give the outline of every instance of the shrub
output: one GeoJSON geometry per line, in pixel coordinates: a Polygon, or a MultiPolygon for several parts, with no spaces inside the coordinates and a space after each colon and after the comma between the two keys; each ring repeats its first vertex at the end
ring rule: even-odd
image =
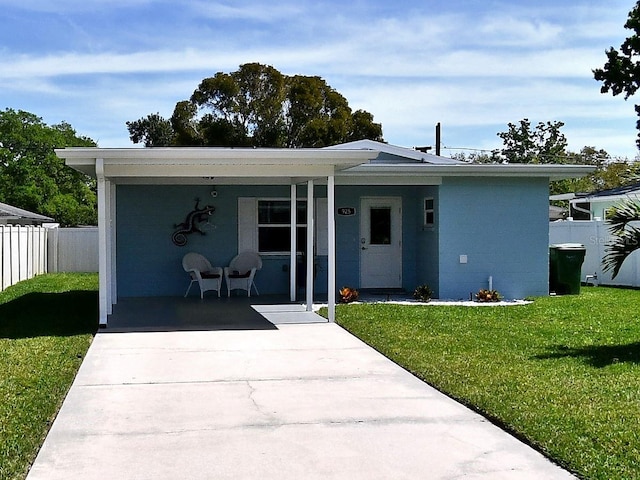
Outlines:
{"type": "Polygon", "coordinates": [[[358,290],[350,287],[343,287],[339,292],[341,299],[341,303],[350,303],[358,300],[359,296],[358,290]]]}
{"type": "Polygon", "coordinates": [[[342,287],[340,290],[340,301],[343,303],[348,303],[355,302],[360,295],[355,288],[347,287],[342,287]]]}
{"type": "Polygon", "coordinates": [[[414,299],[424,302],[430,301],[432,296],[433,292],[429,285],[424,284],[418,286],[414,291],[413,295],[414,299]]]}
{"type": "Polygon", "coordinates": [[[475,297],[477,301],[482,302],[499,302],[502,298],[498,291],[496,290],[481,289],[476,293],[475,297]]]}

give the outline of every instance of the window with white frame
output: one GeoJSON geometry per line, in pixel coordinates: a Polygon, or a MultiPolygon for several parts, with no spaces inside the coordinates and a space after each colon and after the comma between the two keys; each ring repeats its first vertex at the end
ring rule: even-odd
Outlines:
{"type": "Polygon", "coordinates": [[[435,222],[434,197],[428,197],[424,199],[424,226],[434,226],[435,222]]]}
{"type": "MultiPolygon", "coordinates": [[[[257,199],[257,242],[258,252],[262,254],[289,254],[291,245],[291,215],[290,211],[291,205],[289,200],[271,199],[257,199]]],[[[297,201],[296,221],[297,225],[297,252],[303,252],[306,248],[306,201],[297,201]]]]}
{"type": "MultiPolygon", "coordinates": [[[[258,251],[264,255],[290,255],[290,198],[272,198],[238,197],[238,251],[258,251]]],[[[328,248],[327,239],[327,198],[316,198],[315,203],[315,243],[314,247],[316,255],[327,255],[328,248]]],[[[297,252],[301,253],[306,251],[307,230],[306,225],[306,199],[298,200],[297,218],[297,252]]]]}

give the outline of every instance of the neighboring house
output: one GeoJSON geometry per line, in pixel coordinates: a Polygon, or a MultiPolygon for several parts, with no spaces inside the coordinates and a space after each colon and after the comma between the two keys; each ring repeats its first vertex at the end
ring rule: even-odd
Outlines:
{"type": "Polygon", "coordinates": [[[182,296],[188,282],[180,261],[189,250],[203,253],[214,265],[225,266],[240,250],[260,251],[264,264],[255,281],[261,294],[287,294],[294,301],[301,277],[308,310],[315,295],[328,299],[329,315],[333,320],[337,288],[348,286],[363,289],[402,289],[411,293],[417,285],[430,284],[437,298],[467,298],[490,283],[508,299],[548,294],[548,181],[590,174],[592,167],[560,165],[476,165],[371,141],[360,141],[323,149],[166,148],[68,148],[55,151],[72,167],[97,178],[99,219],[100,323],[104,325],[119,297],[182,296]],[[188,234],[186,246],[177,246],[172,237],[196,206],[215,206],[213,215],[202,215],[200,227],[204,234],[188,234]]]}
{"type": "Polygon", "coordinates": [[[0,202],[0,225],[14,224],[15,225],[41,225],[44,223],[50,223],[55,221],[54,219],[6,204],[0,202]]]}
{"type": "Polygon", "coordinates": [[[568,200],[570,205],[570,217],[574,220],[606,220],[607,216],[607,210],[625,200],[640,200],[640,183],[635,183],[630,185],[589,193],[564,194],[550,197],[553,200],[568,200]]]}
{"type": "Polygon", "coordinates": [[[552,221],[565,220],[568,216],[568,210],[565,208],[559,206],[551,205],[549,207],[549,220],[552,221]]]}

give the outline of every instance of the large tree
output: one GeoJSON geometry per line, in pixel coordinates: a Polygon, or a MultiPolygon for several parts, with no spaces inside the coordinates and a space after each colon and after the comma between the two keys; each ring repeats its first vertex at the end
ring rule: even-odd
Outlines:
{"type": "Polygon", "coordinates": [[[551,122],[540,122],[533,128],[529,119],[523,118],[518,124],[508,123],[508,130],[497,134],[503,141],[504,147],[498,152],[498,157],[503,159],[504,163],[538,163],[542,164],[555,163],[564,163],[563,159],[566,155],[567,141],[564,135],[560,130],[564,123],[559,121],[551,122]]]}
{"type": "Polygon", "coordinates": [[[7,109],[0,112],[0,201],[21,208],[51,217],[65,226],[96,223],[96,205],[95,182],[88,177],[70,168],[55,154],[54,149],[75,146],[96,146],[95,142],[87,137],[78,136],[73,128],[66,122],[49,126],[39,116],[20,110],[7,109]]]}
{"type": "Polygon", "coordinates": [[[373,115],[363,110],[352,111],[345,97],[328,85],[322,78],[314,76],[287,76],[272,67],[256,63],[249,63],[230,73],[218,72],[212,77],[203,79],[189,99],[178,102],[169,121],[156,114],[126,123],[133,143],[143,143],[147,146],[224,146],[280,147],[321,147],[365,138],[382,141],[382,126],[373,122],[373,115]]]}
{"type": "MultiPolygon", "coordinates": [[[[607,60],[603,68],[593,70],[595,80],[603,82],[600,92],[605,93],[610,92],[615,96],[623,93],[625,100],[634,95],[640,86],[640,0],[630,12],[624,27],[633,33],[620,45],[620,50],[610,47],[606,52],[607,60]]],[[[640,117],[640,105],[635,105],[635,111],[640,117]]],[[[640,132],[635,142],[640,148],[640,132]]],[[[635,126],[640,131],[640,119],[635,126]]]]}

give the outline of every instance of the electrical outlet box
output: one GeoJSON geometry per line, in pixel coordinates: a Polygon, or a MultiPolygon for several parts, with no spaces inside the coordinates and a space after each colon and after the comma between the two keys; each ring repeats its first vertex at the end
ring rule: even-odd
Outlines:
{"type": "Polygon", "coordinates": [[[462,264],[466,264],[468,263],[468,259],[467,255],[460,255],[459,258],[459,263],[462,264]]]}

